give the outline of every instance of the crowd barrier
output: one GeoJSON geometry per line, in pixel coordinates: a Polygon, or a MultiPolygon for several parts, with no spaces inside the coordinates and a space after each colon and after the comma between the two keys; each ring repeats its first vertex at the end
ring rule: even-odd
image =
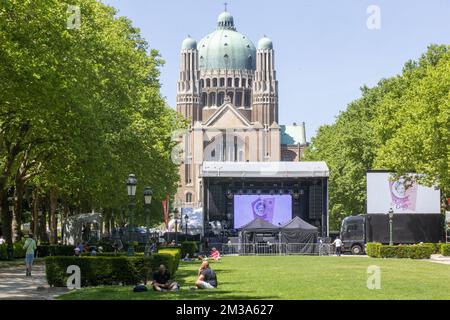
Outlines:
{"type": "Polygon", "coordinates": [[[334,254],[334,246],[330,244],[310,243],[233,243],[229,244],[225,243],[209,243],[210,248],[214,247],[221,252],[222,255],[330,255],[334,254]]]}

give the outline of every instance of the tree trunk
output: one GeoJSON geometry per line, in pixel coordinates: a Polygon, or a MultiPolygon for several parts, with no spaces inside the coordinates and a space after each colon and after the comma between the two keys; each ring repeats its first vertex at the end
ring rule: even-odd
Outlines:
{"type": "Polygon", "coordinates": [[[50,243],[53,244],[57,244],[57,218],[56,214],[57,204],[57,193],[55,188],[50,189],[50,208],[49,219],[50,239],[50,243]]]}
{"type": "Polygon", "coordinates": [[[40,208],[39,199],[39,192],[37,187],[36,186],[33,190],[32,210],[32,225],[31,229],[36,239],[38,239],[39,221],[39,206],[40,208]]]}
{"type": "Polygon", "coordinates": [[[0,209],[1,213],[2,229],[2,233],[5,241],[10,245],[13,243],[12,234],[12,216],[10,211],[9,213],[8,196],[8,191],[4,189],[0,189],[0,209]]]}
{"type": "Polygon", "coordinates": [[[39,224],[38,233],[41,240],[41,241],[45,242],[49,242],[48,236],[47,233],[47,214],[46,209],[47,211],[47,205],[46,207],[44,199],[40,199],[40,203],[41,205],[38,209],[38,218],[39,224]]]}
{"type": "Polygon", "coordinates": [[[22,180],[18,179],[17,181],[16,179],[16,184],[14,196],[15,200],[15,208],[13,216],[13,230],[15,238],[14,241],[20,241],[22,237],[21,227],[22,223],[22,214],[23,199],[25,191],[25,186],[22,180]]]}

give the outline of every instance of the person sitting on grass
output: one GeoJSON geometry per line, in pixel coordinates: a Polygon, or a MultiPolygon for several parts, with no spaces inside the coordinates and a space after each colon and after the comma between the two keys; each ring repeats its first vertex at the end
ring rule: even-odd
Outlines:
{"type": "Polygon", "coordinates": [[[203,261],[198,274],[198,278],[195,284],[198,289],[212,289],[217,288],[217,278],[215,273],[209,266],[209,262],[207,261],[203,261]]]}
{"type": "Polygon", "coordinates": [[[171,280],[171,276],[167,269],[165,265],[160,265],[158,271],[153,274],[153,278],[152,285],[154,290],[160,292],[170,290],[170,291],[174,291],[178,290],[178,284],[175,282],[171,280]]]}
{"type": "Polygon", "coordinates": [[[219,261],[221,258],[220,253],[214,246],[211,251],[211,255],[210,253],[211,258],[215,260],[215,261],[219,261]]]}

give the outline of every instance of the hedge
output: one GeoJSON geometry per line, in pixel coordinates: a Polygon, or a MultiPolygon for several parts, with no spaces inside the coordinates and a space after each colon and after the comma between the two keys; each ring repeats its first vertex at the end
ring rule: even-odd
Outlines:
{"type": "Polygon", "coordinates": [[[450,244],[441,244],[441,249],[440,253],[444,256],[450,256],[450,244]]]}
{"type": "Polygon", "coordinates": [[[429,259],[434,249],[431,245],[392,245],[394,246],[387,245],[379,245],[379,257],[384,258],[399,258],[422,259],[429,259]]]}
{"type": "Polygon", "coordinates": [[[441,251],[441,245],[443,244],[439,243],[423,243],[423,245],[427,245],[432,247],[433,249],[433,254],[439,254],[441,251]]]}
{"type": "Polygon", "coordinates": [[[181,243],[181,256],[184,257],[185,257],[187,253],[192,258],[197,252],[198,254],[198,243],[194,241],[186,241],[181,243]]]}
{"type": "Polygon", "coordinates": [[[164,261],[168,259],[170,261],[171,265],[166,264],[166,265],[168,269],[173,275],[178,268],[181,257],[181,248],[175,247],[163,247],[159,249],[157,254],[153,254],[154,259],[159,260],[160,258],[161,263],[158,264],[158,266],[161,264],[165,264],[164,261]]]}
{"type": "MultiPolygon", "coordinates": [[[[25,258],[26,252],[25,248],[23,250],[24,241],[20,241],[22,242],[17,242],[13,244],[13,258],[17,259],[21,258],[25,258]]],[[[0,260],[8,260],[7,248],[8,246],[5,242],[4,244],[0,245],[0,260]]]]}
{"type": "Polygon", "coordinates": [[[378,258],[380,257],[380,248],[382,245],[381,243],[377,243],[373,242],[375,243],[368,243],[366,244],[366,248],[365,250],[367,255],[371,257],[378,258]]]}
{"type": "Polygon", "coordinates": [[[37,246],[37,256],[39,257],[56,256],[73,256],[75,247],[71,245],[41,245],[37,246]]]}
{"type": "Polygon", "coordinates": [[[65,287],[69,274],[66,273],[67,267],[71,265],[76,265],[80,267],[81,275],[81,286],[115,285],[119,284],[126,285],[134,285],[142,282],[146,283],[152,277],[152,273],[158,269],[160,264],[165,264],[172,275],[177,271],[179,260],[179,254],[175,251],[154,254],[150,257],[138,256],[131,257],[123,256],[119,256],[113,257],[109,256],[81,257],[48,257],[45,259],[46,267],[46,276],[49,285],[53,287],[65,287]]]}

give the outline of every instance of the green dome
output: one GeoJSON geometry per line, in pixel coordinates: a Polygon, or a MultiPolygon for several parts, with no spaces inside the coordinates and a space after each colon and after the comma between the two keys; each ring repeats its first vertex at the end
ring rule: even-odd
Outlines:
{"type": "Polygon", "coordinates": [[[196,40],[189,36],[182,42],[182,50],[190,50],[197,49],[197,44],[196,40]]]}
{"type": "Polygon", "coordinates": [[[255,70],[256,54],[256,49],[253,43],[244,35],[235,30],[233,18],[228,12],[223,12],[219,17],[217,30],[202,39],[198,44],[200,69],[207,70],[224,69],[247,70],[255,70]]]}
{"type": "Polygon", "coordinates": [[[258,45],[258,50],[269,50],[273,49],[273,45],[272,40],[265,36],[263,38],[259,40],[258,45]]]}

